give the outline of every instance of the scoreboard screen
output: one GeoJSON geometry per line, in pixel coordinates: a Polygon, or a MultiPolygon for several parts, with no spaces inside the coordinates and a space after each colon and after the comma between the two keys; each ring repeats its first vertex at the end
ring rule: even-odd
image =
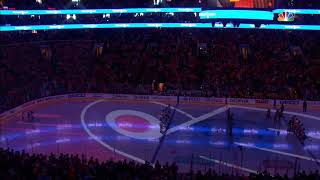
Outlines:
{"type": "Polygon", "coordinates": [[[214,1],[212,5],[217,7],[224,8],[274,8],[275,6],[275,1],[277,0],[212,0],[214,1]]]}

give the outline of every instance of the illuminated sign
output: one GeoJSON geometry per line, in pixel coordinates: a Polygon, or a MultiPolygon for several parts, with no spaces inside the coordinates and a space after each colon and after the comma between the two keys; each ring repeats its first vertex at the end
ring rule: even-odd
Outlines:
{"type": "Polygon", "coordinates": [[[205,10],[199,13],[200,19],[246,19],[265,20],[273,20],[274,15],[273,13],[269,11],[255,10],[205,10]]]}
{"type": "Polygon", "coordinates": [[[296,14],[320,14],[320,9],[276,9],[271,12],[275,13],[280,14],[284,12],[290,12],[296,14]]]}
{"type": "Polygon", "coordinates": [[[83,10],[78,9],[74,9],[70,10],[71,9],[63,10],[0,10],[0,14],[3,15],[47,15],[68,14],[102,14],[123,13],[157,13],[161,12],[168,13],[172,13],[201,12],[201,8],[127,8],[125,9],[81,9],[83,10]]]}
{"type": "MultiPolygon", "coordinates": [[[[49,25],[34,25],[26,26],[28,25],[22,26],[0,26],[0,31],[10,31],[31,30],[29,31],[36,30],[50,30],[71,29],[95,29],[102,28],[100,29],[107,28],[237,28],[232,23],[228,23],[225,27],[222,23],[215,23],[213,27],[211,23],[119,23],[115,24],[71,24],[49,25]]],[[[249,24],[241,23],[238,28],[249,29],[268,29],[291,30],[320,30],[320,25],[301,25],[269,24],[263,24],[259,27],[257,27],[253,24],[249,24]]]]}

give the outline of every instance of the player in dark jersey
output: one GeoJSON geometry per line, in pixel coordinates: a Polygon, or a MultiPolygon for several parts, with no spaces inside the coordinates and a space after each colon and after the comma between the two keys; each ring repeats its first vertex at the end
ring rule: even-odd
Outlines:
{"type": "Polygon", "coordinates": [[[307,103],[304,99],[303,106],[303,112],[307,112],[307,103]]]}
{"type": "Polygon", "coordinates": [[[271,118],[271,112],[270,108],[268,108],[266,114],[266,120],[270,120],[271,118]]]}

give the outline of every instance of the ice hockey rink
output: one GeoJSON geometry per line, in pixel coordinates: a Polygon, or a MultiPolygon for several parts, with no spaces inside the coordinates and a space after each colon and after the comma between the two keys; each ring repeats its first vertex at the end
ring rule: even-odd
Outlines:
{"type": "Polygon", "coordinates": [[[272,120],[266,118],[267,107],[271,109],[273,118],[276,107],[270,104],[257,104],[235,103],[226,103],[222,100],[208,103],[185,101],[181,101],[178,105],[173,101],[142,98],[138,99],[112,98],[106,98],[98,96],[90,97],[82,97],[63,95],[58,98],[48,98],[24,104],[12,110],[0,115],[1,123],[1,139],[0,144],[2,148],[9,148],[20,151],[24,150],[31,153],[55,154],[64,153],[84,155],[102,160],[115,159],[126,159],[143,163],[147,161],[151,163],[158,161],[162,163],[175,162],[179,165],[181,171],[214,169],[219,173],[227,172],[237,174],[255,173],[259,171],[267,170],[272,173],[293,174],[295,170],[314,170],[319,168],[320,158],[320,115],[319,106],[308,105],[308,111],[303,114],[301,105],[285,105],[284,119],[281,120],[281,126],[276,126],[272,120]],[[303,122],[308,138],[303,146],[295,135],[287,131],[287,122],[294,114],[303,122]],[[159,117],[161,110],[165,108],[170,103],[173,114],[172,123],[164,138],[160,132],[159,117]],[[232,136],[228,136],[226,132],[227,125],[226,120],[228,107],[234,115],[232,136]],[[34,112],[32,121],[24,117],[25,112],[34,112]],[[163,138],[163,143],[159,142],[163,138]]]}

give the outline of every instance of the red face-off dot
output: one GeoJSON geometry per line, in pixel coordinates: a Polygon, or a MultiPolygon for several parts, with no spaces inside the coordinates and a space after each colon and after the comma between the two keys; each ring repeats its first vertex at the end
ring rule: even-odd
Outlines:
{"type": "Polygon", "coordinates": [[[133,115],[122,115],[116,118],[115,117],[115,121],[118,127],[127,131],[134,132],[139,132],[139,133],[148,131],[150,128],[151,124],[145,119],[141,117],[133,115]]]}

